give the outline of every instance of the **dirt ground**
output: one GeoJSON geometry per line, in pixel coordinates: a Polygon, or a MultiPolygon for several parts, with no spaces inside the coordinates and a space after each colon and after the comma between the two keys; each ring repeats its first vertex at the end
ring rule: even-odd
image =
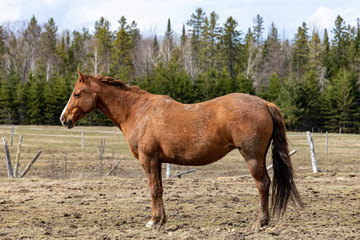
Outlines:
{"type": "MultiPolygon", "coordinates": [[[[256,220],[259,204],[257,190],[244,162],[237,151],[232,152],[222,160],[207,166],[195,167],[196,171],[178,178],[164,179],[164,202],[168,220],[163,229],[149,229],[144,226],[151,216],[151,202],[146,180],[139,163],[129,155],[126,145],[122,151],[109,150],[125,143],[111,143],[107,141],[109,163],[119,157],[123,158],[115,175],[107,178],[97,176],[96,160],[91,160],[91,156],[96,155],[99,138],[93,138],[94,144],[86,143],[88,148],[69,150],[72,143],[68,143],[66,152],[58,146],[60,141],[66,144],[66,140],[53,140],[54,146],[49,139],[43,155],[26,177],[22,179],[7,179],[4,161],[0,161],[0,239],[230,239],[360,239],[360,135],[332,136],[328,154],[323,154],[323,135],[314,135],[314,142],[318,150],[317,155],[319,168],[324,172],[316,174],[312,173],[309,153],[305,134],[293,134],[289,134],[290,148],[298,151],[292,158],[296,174],[296,182],[304,203],[305,209],[296,209],[290,204],[285,216],[280,219],[271,219],[270,225],[255,232],[251,227],[256,220]],[[65,154],[68,160],[65,172],[62,160],[65,154]]],[[[25,142],[24,147],[24,155],[32,156],[38,147],[25,142]]],[[[173,165],[173,174],[193,168],[173,165]]],[[[16,145],[9,149],[14,156],[16,149],[16,145]]],[[[30,139],[30,132],[26,137],[30,139]]]]}
{"type": "Polygon", "coordinates": [[[321,173],[316,175],[311,174],[298,176],[297,183],[306,207],[302,210],[290,208],[281,220],[272,220],[270,226],[262,229],[258,232],[252,230],[251,226],[256,219],[258,203],[257,192],[250,177],[235,177],[201,178],[185,177],[181,179],[164,179],[165,192],[164,197],[168,221],[163,229],[148,229],[143,226],[151,216],[150,201],[145,179],[112,177],[98,180],[54,180],[32,179],[11,180],[3,179],[0,183],[0,239],[7,239],[182,239],[360,239],[360,176],[352,174],[321,173]]]}

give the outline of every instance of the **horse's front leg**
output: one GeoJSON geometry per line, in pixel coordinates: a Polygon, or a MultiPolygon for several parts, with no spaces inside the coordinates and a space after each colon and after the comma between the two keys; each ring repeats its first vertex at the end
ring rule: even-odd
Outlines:
{"type": "Polygon", "coordinates": [[[140,163],[146,175],[151,196],[152,200],[152,217],[150,221],[146,225],[146,227],[153,227],[160,223],[161,226],[166,223],[166,217],[164,208],[163,203],[162,195],[163,195],[162,181],[161,170],[161,163],[158,159],[153,157],[149,157],[144,154],[140,154],[139,157],[140,163]]]}

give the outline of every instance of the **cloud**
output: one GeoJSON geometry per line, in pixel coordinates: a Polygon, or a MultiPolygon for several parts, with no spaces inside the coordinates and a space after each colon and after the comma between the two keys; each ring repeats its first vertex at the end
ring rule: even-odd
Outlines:
{"type": "Polygon", "coordinates": [[[346,23],[346,24],[350,24],[352,26],[356,26],[356,18],[360,17],[360,8],[353,7],[343,8],[332,8],[321,6],[316,9],[316,11],[308,18],[307,22],[310,26],[311,28],[315,28],[319,30],[322,30],[326,28],[330,30],[334,28],[334,24],[337,17],[339,15],[343,18],[346,23]]]}

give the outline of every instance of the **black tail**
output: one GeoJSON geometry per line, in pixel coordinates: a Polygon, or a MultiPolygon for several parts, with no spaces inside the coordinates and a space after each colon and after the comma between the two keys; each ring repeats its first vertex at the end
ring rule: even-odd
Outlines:
{"type": "Polygon", "coordinates": [[[273,169],[274,171],[272,185],[272,200],[271,205],[273,210],[273,214],[279,216],[284,214],[286,210],[288,201],[289,199],[296,205],[303,207],[300,195],[293,180],[294,172],[289,153],[288,149],[288,145],[286,135],[286,130],[284,122],[280,111],[278,107],[271,103],[268,103],[268,108],[273,120],[272,147],[273,169]]]}

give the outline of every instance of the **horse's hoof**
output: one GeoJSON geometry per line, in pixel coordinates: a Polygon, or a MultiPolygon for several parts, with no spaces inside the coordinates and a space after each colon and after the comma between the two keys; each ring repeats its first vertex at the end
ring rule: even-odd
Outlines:
{"type": "Polygon", "coordinates": [[[154,221],[149,221],[145,226],[148,228],[152,228],[156,226],[156,223],[152,222],[154,221]]]}

